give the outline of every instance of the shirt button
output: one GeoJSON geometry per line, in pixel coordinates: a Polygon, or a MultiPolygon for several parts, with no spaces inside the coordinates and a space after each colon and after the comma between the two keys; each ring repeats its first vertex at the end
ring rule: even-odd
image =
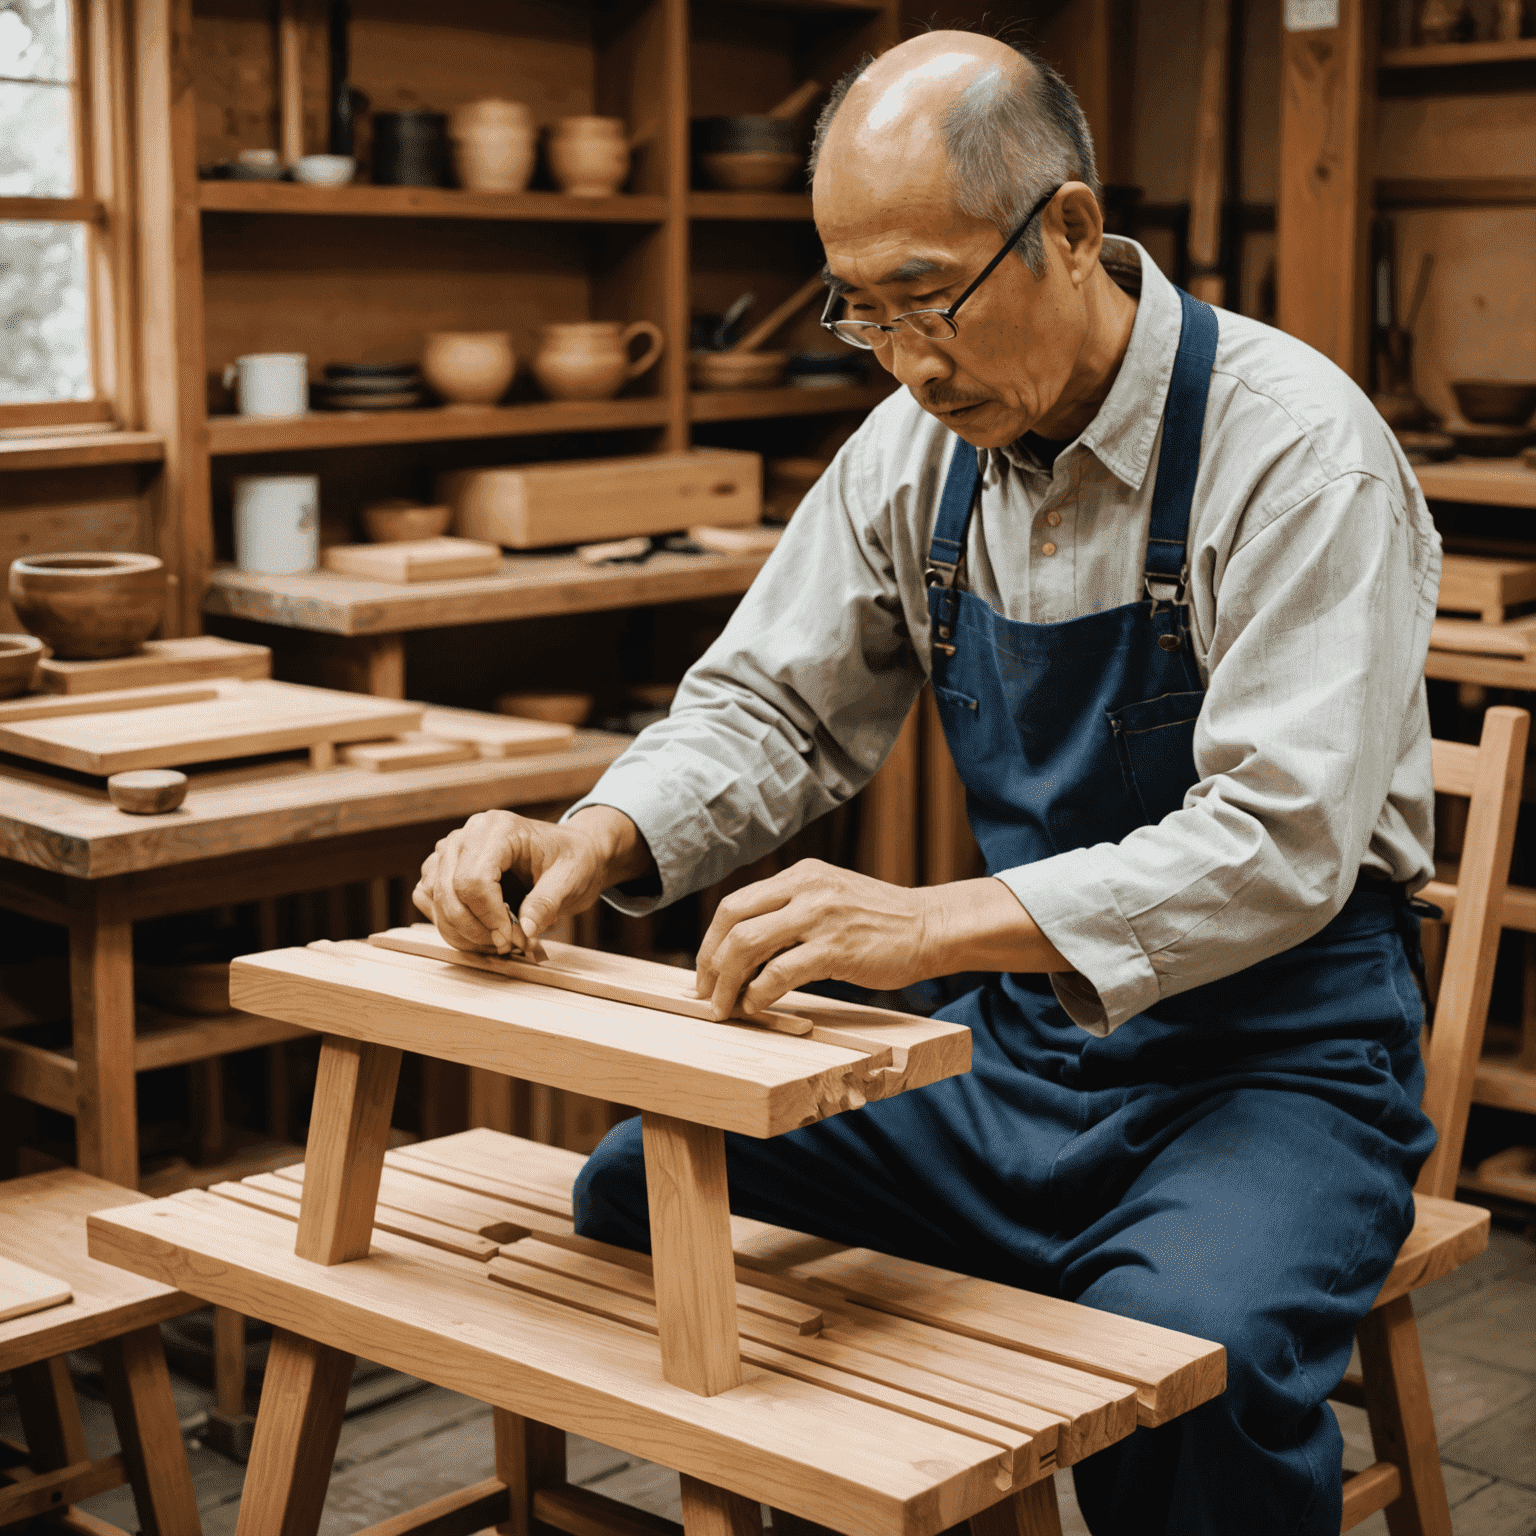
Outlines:
{"type": "Polygon", "coordinates": [[[1046,556],[1052,556],[1056,553],[1057,547],[1054,543],[1048,542],[1042,545],[1042,553],[1046,556]]]}
{"type": "Polygon", "coordinates": [[[1049,526],[1054,527],[1058,526],[1061,521],[1061,516],[1059,512],[1053,511],[1046,514],[1045,520],[1049,526]]]}

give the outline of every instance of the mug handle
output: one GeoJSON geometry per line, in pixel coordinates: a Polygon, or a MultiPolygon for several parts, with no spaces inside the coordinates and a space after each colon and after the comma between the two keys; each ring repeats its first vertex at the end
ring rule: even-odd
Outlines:
{"type": "Polygon", "coordinates": [[[626,377],[631,380],[644,373],[658,361],[664,348],[664,336],[659,326],[647,320],[638,320],[627,327],[622,334],[621,341],[626,350],[637,335],[648,335],[651,339],[651,344],[639,359],[631,362],[628,367],[626,377]]]}
{"type": "Polygon", "coordinates": [[[238,370],[236,365],[232,363],[226,365],[222,374],[222,381],[224,389],[233,389],[238,375],[238,370]]]}

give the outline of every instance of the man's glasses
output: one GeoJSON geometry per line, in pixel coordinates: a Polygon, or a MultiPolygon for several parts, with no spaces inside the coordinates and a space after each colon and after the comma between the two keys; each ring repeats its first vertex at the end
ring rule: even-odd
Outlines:
{"type": "Polygon", "coordinates": [[[903,327],[926,339],[943,342],[953,339],[959,332],[955,316],[966,301],[1014,248],[1030,225],[1060,190],[1060,185],[1043,196],[975,279],[949,308],[916,310],[897,316],[890,324],[831,317],[834,305],[844,302],[842,294],[829,293],[820,324],[846,344],[860,349],[872,350],[903,327]]]}

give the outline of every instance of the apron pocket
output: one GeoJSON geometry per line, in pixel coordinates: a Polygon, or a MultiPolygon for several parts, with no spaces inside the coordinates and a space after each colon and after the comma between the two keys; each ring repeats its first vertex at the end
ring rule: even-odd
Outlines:
{"type": "Polygon", "coordinates": [[[1148,824],[1155,824],[1182,806],[1185,793],[1198,780],[1193,759],[1193,731],[1205,696],[1202,690],[1167,694],[1129,705],[1117,711],[1106,711],[1126,785],[1134,794],[1148,824]]]}
{"type": "Polygon", "coordinates": [[[933,683],[932,687],[937,701],[942,705],[947,705],[973,716],[979,713],[979,703],[975,698],[962,692],[933,683]]]}

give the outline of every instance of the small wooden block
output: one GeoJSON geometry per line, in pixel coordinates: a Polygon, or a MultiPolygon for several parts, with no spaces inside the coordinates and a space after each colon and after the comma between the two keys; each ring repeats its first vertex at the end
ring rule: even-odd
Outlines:
{"type": "Polygon", "coordinates": [[[190,638],[146,641],[135,654],[107,659],[67,661],[48,658],[38,666],[38,688],[67,695],[171,684],[215,678],[263,679],[271,676],[271,650],[265,646],[231,641],[211,635],[190,638]]]}
{"type": "Polygon", "coordinates": [[[574,726],[447,708],[427,708],[422,715],[421,734],[447,742],[471,744],[481,757],[498,758],[528,755],[566,748],[574,738],[574,726]]]}
{"type": "Polygon", "coordinates": [[[1437,597],[1437,609],[1441,611],[1478,612],[1488,622],[1501,623],[1505,608],[1536,599],[1536,562],[1497,557],[1465,554],[1446,554],[1443,558],[1442,575],[1437,597]]]}
{"type": "Polygon", "coordinates": [[[324,552],[324,568],[344,574],[395,583],[410,583],[496,574],[500,567],[503,553],[498,545],[477,540],[444,536],[435,538],[387,543],[332,546],[324,552]]]}
{"type": "Polygon", "coordinates": [[[746,554],[769,553],[776,547],[782,536],[783,530],[778,528],[755,527],[737,528],[700,525],[688,528],[688,537],[702,548],[713,552],[729,554],[746,554]]]}
{"type": "Polygon", "coordinates": [[[1529,659],[1536,644],[1536,615],[1529,615],[1500,623],[1486,623],[1475,620],[1437,618],[1432,625],[1430,646],[1436,650],[1500,656],[1520,660],[1529,659]]]}
{"type": "Polygon", "coordinates": [[[472,744],[441,740],[422,732],[411,732],[390,740],[360,743],[342,748],[339,755],[342,761],[350,766],[381,772],[427,767],[474,759],[480,755],[472,744]]]}
{"type": "Polygon", "coordinates": [[[112,803],[125,812],[135,814],[162,814],[177,809],[185,800],[189,782],[186,775],[174,769],[144,769],[123,772],[110,776],[107,781],[107,791],[112,803]]]}
{"type": "Polygon", "coordinates": [[[69,1286],[54,1278],[4,1257],[0,1257],[0,1321],[21,1317],[71,1301],[73,1293],[69,1286]]]}

